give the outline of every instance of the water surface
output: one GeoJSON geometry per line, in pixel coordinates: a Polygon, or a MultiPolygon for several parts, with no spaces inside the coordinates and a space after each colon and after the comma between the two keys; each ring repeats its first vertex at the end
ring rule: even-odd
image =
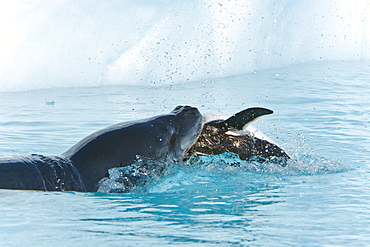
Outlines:
{"type": "Polygon", "coordinates": [[[0,244],[6,246],[32,245],[101,246],[169,245],[178,246],[231,246],[236,245],[271,246],[304,246],[347,245],[366,246],[370,238],[369,217],[370,193],[368,184],[370,180],[369,167],[369,111],[368,98],[370,74],[370,62],[315,62],[255,72],[249,74],[160,86],[119,86],[59,88],[0,94],[0,156],[32,154],[60,154],[81,139],[92,132],[118,122],[148,117],[169,112],[178,104],[196,105],[202,113],[211,112],[234,113],[247,107],[260,106],[273,109],[276,113],[259,119],[256,125],[291,154],[294,159],[285,169],[276,164],[258,164],[246,162],[238,166],[230,166],[227,162],[229,157],[211,157],[202,165],[176,167],[170,175],[154,183],[144,192],[125,194],[20,191],[0,190],[0,244]]]}

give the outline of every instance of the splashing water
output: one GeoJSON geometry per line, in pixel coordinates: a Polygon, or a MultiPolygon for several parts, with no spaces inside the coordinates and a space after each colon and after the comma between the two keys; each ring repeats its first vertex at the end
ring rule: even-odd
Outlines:
{"type": "Polygon", "coordinates": [[[164,162],[154,161],[148,160],[144,161],[140,160],[129,166],[120,168],[114,168],[109,170],[109,177],[105,178],[100,181],[98,192],[109,193],[116,193],[141,192],[154,191],[158,192],[162,188],[163,192],[179,185],[190,184],[198,179],[199,176],[211,178],[218,180],[230,180],[231,183],[241,176],[250,176],[273,175],[277,177],[307,175],[314,175],[335,173],[348,171],[349,167],[344,166],[343,164],[310,154],[304,154],[298,155],[289,160],[279,157],[264,158],[258,157],[253,157],[247,161],[241,160],[237,154],[225,152],[224,154],[203,156],[193,155],[183,164],[171,164],[164,162]]]}
{"type": "Polygon", "coordinates": [[[139,160],[134,163],[128,166],[119,168],[113,168],[108,171],[110,177],[103,178],[99,183],[99,187],[98,192],[109,193],[117,193],[138,192],[142,192],[147,191],[148,187],[160,179],[164,176],[168,175],[170,171],[171,165],[165,162],[149,160],[139,160]]]}

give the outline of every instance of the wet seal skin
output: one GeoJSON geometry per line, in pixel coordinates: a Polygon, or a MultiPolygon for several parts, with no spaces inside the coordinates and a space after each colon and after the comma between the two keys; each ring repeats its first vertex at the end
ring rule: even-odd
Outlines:
{"type": "Polygon", "coordinates": [[[51,156],[33,155],[0,159],[0,189],[36,190],[53,191],[97,191],[100,180],[105,177],[109,169],[116,167],[123,167],[131,165],[138,160],[152,160],[166,163],[171,162],[182,161],[189,148],[195,143],[201,131],[202,125],[202,117],[197,108],[189,106],[178,106],[171,113],[141,120],[119,123],[96,132],[86,137],[59,156],[51,156]]]}

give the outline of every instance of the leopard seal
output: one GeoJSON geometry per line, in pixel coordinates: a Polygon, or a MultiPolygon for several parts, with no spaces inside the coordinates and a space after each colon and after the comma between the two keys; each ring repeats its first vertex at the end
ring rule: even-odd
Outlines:
{"type": "Polygon", "coordinates": [[[187,152],[196,141],[202,129],[202,116],[197,108],[189,106],[177,106],[171,113],[150,118],[120,123],[98,131],[86,137],[59,156],[50,156],[36,155],[7,158],[0,159],[0,189],[57,191],[83,191],[92,192],[97,191],[100,180],[105,177],[109,169],[116,167],[123,167],[128,166],[140,159],[155,160],[162,162],[182,160],[187,152]]]}

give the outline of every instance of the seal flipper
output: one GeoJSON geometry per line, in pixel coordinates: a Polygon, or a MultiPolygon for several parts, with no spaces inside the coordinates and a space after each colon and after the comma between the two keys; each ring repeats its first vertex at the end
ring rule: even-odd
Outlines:
{"type": "Polygon", "coordinates": [[[251,122],[257,118],[262,116],[264,115],[268,115],[273,113],[273,111],[265,108],[253,107],[255,108],[249,108],[235,114],[229,118],[224,121],[224,122],[229,129],[232,128],[238,130],[243,130],[243,127],[250,122],[251,122]]]}

